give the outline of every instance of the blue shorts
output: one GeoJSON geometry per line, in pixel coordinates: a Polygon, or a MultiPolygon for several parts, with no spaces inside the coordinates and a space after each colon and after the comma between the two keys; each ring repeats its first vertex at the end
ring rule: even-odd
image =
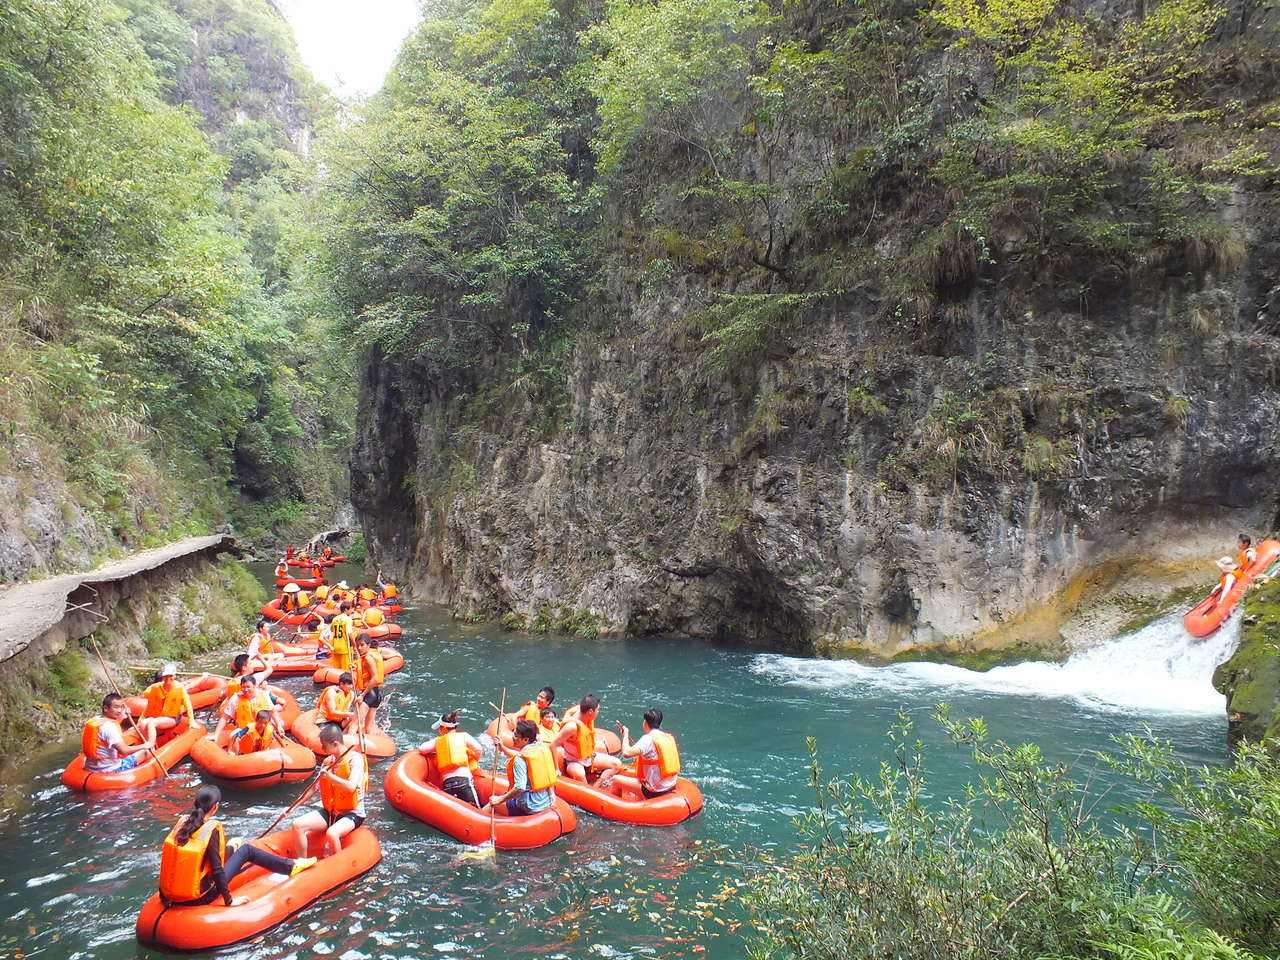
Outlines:
{"type": "Polygon", "coordinates": [[[528,802],[527,795],[522,794],[511,798],[505,804],[508,815],[515,817],[530,816],[544,811],[551,808],[552,802],[538,809],[531,808],[528,802]]]}
{"type": "Polygon", "coordinates": [[[95,761],[94,764],[104,764],[104,766],[85,764],[86,769],[93,772],[108,773],[124,772],[135,768],[138,764],[141,753],[135,753],[115,761],[95,761]]]}

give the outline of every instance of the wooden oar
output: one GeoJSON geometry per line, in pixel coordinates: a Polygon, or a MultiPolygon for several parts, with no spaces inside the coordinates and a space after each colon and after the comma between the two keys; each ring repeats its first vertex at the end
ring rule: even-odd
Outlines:
{"type": "MultiPolygon", "coordinates": [[[[90,634],[89,639],[99,662],[113,690],[122,700],[126,699],[116,683],[104,659],[96,642],[95,634],[90,634]]],[[[145,735],[130,714],[129,722],[138,732],[150,754],[162,771],[163,777],[167,778],[169,772],[151,745],[147,744],[145,735]]]]}

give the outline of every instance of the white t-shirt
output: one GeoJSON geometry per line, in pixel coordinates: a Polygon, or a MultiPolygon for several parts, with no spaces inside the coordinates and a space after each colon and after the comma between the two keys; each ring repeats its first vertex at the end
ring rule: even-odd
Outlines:
{"type": "Polygon", "coordinates": [[[646,761],[643,776],[643,782],[649,791],[657,793],[666,792],[674,788],[678,779],[678,774],[665,778],[661,776],[657,763],[658,755],[651,734],[645,734],[633,745],[640,750],[640,754],[646,761]]]}

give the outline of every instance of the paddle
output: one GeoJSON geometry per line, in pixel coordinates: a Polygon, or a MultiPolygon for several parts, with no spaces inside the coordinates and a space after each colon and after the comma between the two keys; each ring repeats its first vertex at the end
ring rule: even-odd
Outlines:
{"type": "MultiPolygon", "coordinates": [[[[308,798],[318,783],[325,768],[321,765],[315,775],[299,797],[276,818],[266,829],[254,839],[260,839],[273,831],[280,822],[308,798]]],[[[340,763],[351,750],[357,746],[352,744],[338,757],[334,764],[340,763]]]]}
{"type": "MultiPolygon", "coordinates": [[[[96,637],[90,633],[89,638],[99,662],[114,692],[123,700],[125,699],[114,679],[104,659],[96,642],[96,637]]],[[[143,739],[148,751],[162,771],[162,776],[167,778],[169,772],[151,745],[146,744],[145,735],[130,714],[128,718],[130,723],[143,739]]]]}
{"type": "MultiPolygon", "coordinates": [[[[130,664],[125,664],[126,668],[133,671],[153,674],[158,670],[160,665],[130,664]]],[[[175,675],[181,677],[197,677],[205,675],[208,672],[196,672],[178,671],[175,675]]]]}

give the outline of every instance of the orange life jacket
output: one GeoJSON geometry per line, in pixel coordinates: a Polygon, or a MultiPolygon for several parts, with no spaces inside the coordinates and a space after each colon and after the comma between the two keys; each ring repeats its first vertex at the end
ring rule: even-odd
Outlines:
{"type": "Polygon", "coordinates": [[[242,755],[253,753],[258,751],[270,749],[275,746],[275,734],[273,725],[269,725],[260,733],[255,725],[238,738],[238,753],[242,755]]]}
{"type": "MultiPolygon", "coordinates": [[[[536,791],[548,789],[554,785],[557,779],[555,761],[550,747],[541,741],[526,745],[519,753],[526,762],[529,790],[536,791]]],[[[507,779],[509,785],[514,785],[514,765],[515,757],[510,757],[507,766],[507,779]]]]}
{"type": "Polygon", "coordinates": [[[322,555],[325,560],[330,559],[333,555],[333,551],[331,547],[326,547],[322,550],[322,555]]]}
{"type": "Polygon", "coordinates": [[[88,760],[105,759],[99,756],[103,746],[102,732],[111,727],[119,728],[115,721],[107,717],[97,716],[87,721],[82,731],[82,752],[88,760]]]}
{"type": "Polygon", "coordinates": [[[1238,577],[1247,570],[1250,565],[1248,554],[1248,549],[1239,551],[1237,558],[1237,562],[1233,572],[1238,577]]]}
{"type": "Polygon", "coordinates": [[[382,610],[375,606],[371,606],[364,612],[364,620],[367,626],[374,627],[384,624],[385,616],[382,610]]]}
{"type": "Polygon", "coordinates": [[[166,691],[162,681],[152,684],[143,692],[147,702],[143,717],[166,717],[177,718],[186,713],[189,702],[185,687],[175,681],[172,688],[166,691]]]}
{"type": "Polygon", "coordinates": [[[319,712],[328,722],[341,722],[348,718],[341,714],[349,713],[354,697],[354,692],[344,692],[338,685],[331,685],[323,691],[318,703],[319,712]]]}
{"type": "Polygon", "coordinates": [[[438,736],[435,743],[435,748],[437,767],[443,780],[452,771],[465,767],[476,767],[478,756],[467,742],[464,734],[453,731],[438,736]]]}
{"type": "Polygon", "coordinates": [[[539,741],[546,743],[552,743],[560,732],[562,725],[559,721],[552,719],[550,724],[544,723],[539,723],[539,741]]]}
{"type": "Polygon", "coordinates": [[[273,706],[269,698],[260,691],[256,691],[253,699],[246,699],[242,694],[237,693],[235,700],[231,701],[233,705],[232,722],[236,728],[247,728],[253,725],[260,710],[272,710],[273,706]]]}
{"type": "Polygon", "coordinates": [[[643,755],[637,756],[637,773],[642,778],[646,768],[650,766],[655,766],[663,779],[679,774],[681,768],[679,752],[675,739],[672,735],[660,730],[651,730],[650,737],[657,755],[654,760],[646,759],[643,755]]]}
{"type": "Polygon", "coordinates": [[[383,588],[383,596],[389,599],[394,599],[398,597],[398,587],[394,584],[386,584],[383,588]]]}
{"type": "Polygon", "coordinates": [[[280,605],[280,609],[286,613],[294,613],[298,608],[296,597],[298,593],[292,592],[282,594],[280,605]]]}
{"type": "Polygon", "coordinates": [[[288,576],[288,571],[289,569],[287,563],[279,563],[275,569],[275,576],[278,578],[284,578],[288,576]]]}
{"type": "MultiPolygon", "coordinates": [[[[368,768],[366,763],[364,767],[363,783],[352,789],[342,787],[323,776],[319,780],[322,806],[330,815],[337,815],[358,809],[368,784],[368,768]]],[[[351,775],[353,757],[349,754],[333,768],[332,773],[343,779],[349,779],[351,775]]]]}
{"type": "Polygon", "coordinates": [[[370,603],[376,600],[377,596],[377,592],[365,586],[358,591],[358,595],[360,599],[370,603]]]}
{"type": "Polygon", "coordinates": [[[159,883],[159,889],[163,898],[171,903],[179,904],[197,900],[208,891],[211,881],[211,871],[205,858],[206,850],[211,842],[217,842],[221,860],[225,862],[226,840],[221,824],[216,820],[208,820],[182,845],[175,839],[182,821],[172,829],[162,847],[159,883]]]}
{"type": "Polygon", "coordinates": [[[385,661],[380,652],[374,648],[369,648],[359,662],[360,668],[361,691],[381,686],[385,680],[385,661]]]}
{"type": "Polygon", "coordinates": [[[578,760],[591,760],[596,752],[596,745],[594,719],[589,725],[580,715],[577,719],[577,728],[576,732],[577,740],[578,760]]]}

